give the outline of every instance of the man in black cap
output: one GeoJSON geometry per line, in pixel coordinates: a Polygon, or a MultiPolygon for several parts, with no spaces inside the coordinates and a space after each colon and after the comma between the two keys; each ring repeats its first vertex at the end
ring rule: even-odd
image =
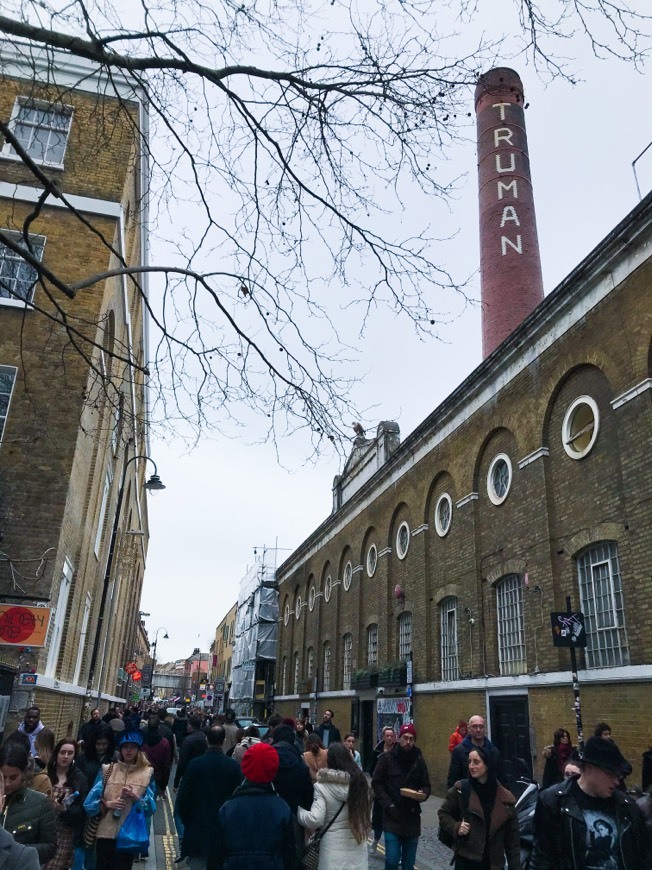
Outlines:
{"type": "Polygon", "coordinates": [[[534,845],[529,870],[631,870],[652,870],[652,853],[642,817],[633,799],[617,788],[629,765],[614,742],[593,736],[587,741],[580,763],[580,774],[542,791],[539,796],[534,818],[534,845]]]}

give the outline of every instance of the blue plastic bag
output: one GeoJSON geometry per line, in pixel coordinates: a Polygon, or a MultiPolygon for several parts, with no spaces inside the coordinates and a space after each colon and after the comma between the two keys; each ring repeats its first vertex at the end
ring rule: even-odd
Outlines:
{"type": "Polygon", "coordinates": [[[137,802],[132,808],[123,824],[119,830],[116,840],[116,851],[123,853],[135,855],[138,854],[147,855],[149,846],[148,824],[145,815],[137,802]]]}

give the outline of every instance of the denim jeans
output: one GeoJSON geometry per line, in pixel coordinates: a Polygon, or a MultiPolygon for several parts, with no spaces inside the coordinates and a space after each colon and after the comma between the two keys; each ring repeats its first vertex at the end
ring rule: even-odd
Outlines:
{"type": "Polygon", "coordinates": [[[384,833],[385,843],[385,870],[398,870],[400,861],[402,870],[414,870],[419,837],[409,837],[399,836],[386,830],[384,833]]]}
{"type": "Polygon", "coordinates": [[[75,847],[74,852],[74,862],[72,866],[72,870],[95,870],[95,866],[96,862],[95,857],[95,847],[88,849],[81,847],[75,847]]]}

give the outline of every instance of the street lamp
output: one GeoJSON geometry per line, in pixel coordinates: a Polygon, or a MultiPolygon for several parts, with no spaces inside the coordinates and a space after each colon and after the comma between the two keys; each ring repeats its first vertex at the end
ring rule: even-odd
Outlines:
{"type": "MultiPolygon", "coordinates": [[[[156,463],[149,457],[145,455],[138,455],[125,460],[123,467],[112,531],[99,608],[97,623],[92,650],[87,683],[86,697],[90,700],[93,690],[93,686],[105,615],[106,603],[111,577],[118,533],[128,467],[130,463],[140,459],[151,462],[154,467],[154,472],[144,486],[147,491],[158,491],[166,488],[158,475],[156,463]]],[[[97,694],[97,704],[99,705],[101,694],[101,685],[98,685],[97,694]]]]}
{"type": "Polygon", "coordinates": [[[154,696],[154,674],[156,663],[158,635],[160,631],[164,631],[163,639],[169,639],[169,635],[167,629],[163,627],[161,627],[156,630],[155,639],[151,646],[153,651],[152,660],[152,673],[150,687],[150,701],[152,701],[154,696]]]}

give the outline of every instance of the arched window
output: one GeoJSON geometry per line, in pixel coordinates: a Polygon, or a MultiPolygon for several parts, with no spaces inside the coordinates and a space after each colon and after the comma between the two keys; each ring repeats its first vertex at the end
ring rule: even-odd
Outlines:
{"type": "Polygon", "coordinates": [[[367,629],[367,666],[376,666],[378,663],[378,624],[371,624],[367,629]]]}
{"type": "Polygon", "coordinates": [[[398,658],[405,661],[410,655],[412,651],[412,614],[409,612],[404,612],[399,616],[398,623],[398,658]]]}
{"type": "Polygon", "coordinates": [[[331,645],[329,641],[326,641],[323,646],[323,665],[322,690],[326,692],[330,691],[331,683],[331,645]]]}
{"type": "Polygon", "coordinates": [[[314,651],[312,647],[309,647],[306,652],[306,675],[307,679],[312,680],[313,676],[314,668],[314,651]]]}
{"type": "Polygon", "coordinates": [[[347,633],[343,637],[343,687],[345,690],[351,688],[352,658],[352,649],[353,643],[351,634],[347,633]]]}
{"type": "Polygon", "coordinates": [[[517,574],[511,574],[502,579],[496,586],[499,662],[501,675],[517,675],[527,673],[527,667],[524,631],[522,578],[517,574]]]}
{"type": "Polygon", "coordinates": [[[459,680],[458,640],[457,635],[457,598],[452,595],[443,599],[440,605],[441,649],[441,675],[443,681],[459,680]]]}
{"type": "Polygon", "coordinates": [[[295,651],[294,658],[294,668],[293,691],[294,694],[298,694],[299,692],[300,668],[299,670],[299,653],[295,651]]]}
{"type": "Polygon", "coordinates": [[[611,667],[629,664],[628,644],[625,624],[624,605],[617,544],[613,542],[601,542],[591,546],[580,554],[577,560],[581,609],[585,616],[585,624],[587,637],[586,660],[587,667],[611,667]]]}

